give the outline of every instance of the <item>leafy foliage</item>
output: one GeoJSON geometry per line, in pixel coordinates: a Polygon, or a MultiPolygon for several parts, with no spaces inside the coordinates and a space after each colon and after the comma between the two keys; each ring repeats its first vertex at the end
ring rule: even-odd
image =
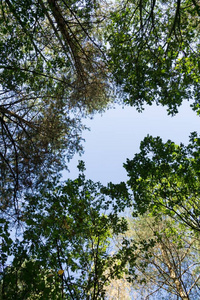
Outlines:
{"type": "Polygon", "coordinates": [[[54,300],[62,299],[60,289],[60,278],[58,274],[54,274],[42,267],[40,261],[27,260],[23,257],[18,257],[19,261],[17,262],[15,261],[13,266],[10,266],[6,268],[1,276],[1,282],[0,289],[1,287],[0,298],[1,300],[6,299],[15,299],[19,300],[24,299],[47,299],[49,298],[54,300]]]}
{"type": "Polygon", "coordinates": [[[148,211],[154,215],[165,214],[177,219],[189,228],[193,229],[195,232],[199,232],[200,228],[199,217],[200,213],[199,209],[200,205],[199,201],[200,197],[199,193],[200,189],[200,174],[199,169],[200,159],[200,140],[196,133],[192,133],[190,138],[190,142],[188,146],[178,145],[169,140],[165,144],[160,137],[155,138],[148,136],[141,142],[140,153],[135,155],[135,157],[131,160],[128,159],[124,165],[129,177],[128,185],[133,191],[136,212],[143,214],[148,211]]]}
{"type": "MultiPolygon", "coordinates": [[[[120,277],[123,269],[116,252],[112,253],[109,247],[112,236],[124,232],[127,228],[127,224],[124,218],[118,217],[117,213],[112,211],[112,201],[107,197],[100,193],[101,185],[90,180],[86,180],[82,171],[79,176],[76,180],[68,180],[62,185],[55,186],[54,183],[50,184],[48,192],[41,192],[41,196],[29,196],[23,207],[24,214],[23,217],[24,226],[23,235],[18,242],[13,244],[12,251],[14,258],[12,265],[7,267],[3,275],[4,296],[8,299],[13,293],[19,299],[29,291],[30,299],[33,299],[36,292],[38,299],[79,299],[103,299],[105,285],[108,284],[111,278],[120,277]],[[33,275],[35,279],[33,283],[31,279],[33,275]],[[15,285],[11,284],[15,280],[15,285]]],[[[79,166],[83,172],[84,165],[81,163],[79,166]]]]}
{"type": "Polygon", "coordinates": [[[100,32],[103,11],[98,1],[67,1],[63,0],[57,1],[50,0],[46,1],[41,0],[15,1],[6,0],[0,3],[0,62],[0,82],[0,126],[1,138],[0,142],[1,198],[1,211],[15,207],[15,212],[18,212],[17,194],[25,188],[34,190],[52,174],[64,168],[66,159],[70,159],[76,151],[82,151],[81,143],[81,133],[84,128],[81,124],[81,116],[104,108],[109,100],[109,93],[106,63],[101,43],[100,32]],[[13,197],[15,201],[13,206],[13,197]]]}
{"type": "Polygon", "coordinates": [[[199,297],[199,282],[200,278],[199,265],[199,239],[191,236],[189,232],[184,229],[186,228],[180,228],[179,223],[169,217],[161,216],[157,218],[145,215],[136,219],[129,219],[129,229],[126,234],[126,238],[131,239],[134,244],[137,244],[137,249],[131,254],[136,257],[136,259],[133,264],[129,264],[129,280],[132,284],[133,291],[137,291],[137,299],[170,299],[194,299],[199,297]],[[143,248],[144,243],[148,244],[153,239],[153,245],[147,249],[143,248]]]}
{"type": "Polygon", "coordinates": [[[198,1],[189,0],[179,1],[181,0],[159,1],[142,0],[134,1],[120,1],[115,11],[111,13],[111,19],[107,34],[107,39],[109,46],[110,66],[117,83],[122,89],[125,103],[136,106],[139,110],[143,110],[143,104],[146,103],[150,105],[154,102],[168,107],[168,111],[171,115],[176,113],[183,100],[194,100],[193,109],[199,111],[199,67],[200,63],[199,56],[199,23],[200,9],[198,1]]]}
{"type": "Polygon", "coordinates": [[[110,184],[106,187],[85,178],[84,162],[79,163],[80,174],[77,179],[59,183],[59,173],[76,151],[81,152],[82,117],[104,109],[111,97],[110,77],[113,76],[125,102],[142,110],[145,102],[150,105],[154,102],[168,107],[168,113],[174,115],[184,100],[193,100],[192,108],[199,114],[199,72],[200,68],[199,53],[199,26],[200,8],[197,0],[171,0],[167,1],[131,0],[115,3],[111,12],[103,1],[61,0],[6,0],[0,2],[0,141],[0,223],[0,299],[76,299],[91,300],[124,297],[128,298],[130,293],[137,299],[151,298],[194,299],[199,298],[199,257],[200,205],[199,201],[200,181],[200,139],[196,133],[191,134],[189,146],[177,145],[170,140],[165,143],[158,137],[147,136],[141,143],[140,151],[132,160],[128,159],[124,165],[129,177],[128,183],[110,184]],[[128,208],[133,210],[133,218],[128,224],[124,217],[119,217],[128,208]],[[15,238],[11,234],[12,225],[18,228],[15,238]],[[117,287],[116,293],[108,293],[113,287],[117,287]],[[104,34],[105,29],[105,19],[108,23],[104,34]],[[104,37],[108,43],[106,48],[104,37]],[[106,20],[109,14],[110,21],[106,20]]]}

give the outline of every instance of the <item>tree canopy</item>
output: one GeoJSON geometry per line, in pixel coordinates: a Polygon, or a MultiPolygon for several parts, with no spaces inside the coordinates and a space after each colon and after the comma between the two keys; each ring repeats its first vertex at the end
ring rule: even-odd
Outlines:
{"type": "Polygon", "coordinates": [[[189,100],[193,109],[200,115],[200,76],[199,35],[200,6],[197,0],[123,0],[117,1],[83,0],[0,0],[0,225],[0,299],[67,299],[72,300],[123,299],[170,299],[191,300],[199,298],[200,270],[199,266],[200,198],[200,139],[197,132],[191,133],[188,146],[149,135],[141,142],[139,153],[128,159],[124,165],[129,179],[125,182],[104,186],[86,178],[84,163],[79,163],[79,176],[75,180],[69,179],[61,183],[60,174],[74,154],[83,151],[81,134],[85,127],[82,123],[82,119],[106,108],[112,99],[134,106],[141,112],[145,104],[166,106],[169,114],[175,115],[183,101],[189,100]]]}
{"type": "Polygon", "coordinates": [[[0,82],[0,121],[1,141],[0,145],[1,191],[1,211],[14,206],[10,198],[14,198],[15,212],[19,207],[17,201],[17,194],[25,188],[34,189],[46,179],[51,174],[63,169],[66,164],[66,159],[70,159],[76,151],[82,151],[81,140],[81,133],[84,128],[80,119],[83,115],[104,109],[109,100],[109,84],[105,57],[101,37],[101,28],[105,15],[105,8],[97,1],[59,1],[47,0],[13,1],[7,0],[0,3],[0,82]]]}
{"type": "Polygon", "coordinates": [[[140,151],[132,160],[128,159],[124,165],[129,177],[128,186],[132,189],[134,198],[134,206],[136,209],[136,213],[139,212],[142,214],[149,211],[154,215],[162,213],[177,219],[189,228],[193,229],[195,232],[199,232],[200,228],[199,218],[200,212],[199,208],[200,190],[200,171],[199,173],[200,140],[196,133],[192,133],[190,140],[189,146],[177,145],[170,140],[163,144],[161,137],[153,138],[152,136],[148,136],[141,142],[140,151]]]}
{"type": "Polygon", "coordinates": [[[129,229],[125,236],[130,241],[130,248],[132,243],[138,246],[132,249],[131,256],[136,258],[129,263],[128,279],[132,287],[132,294],[136,293],[136,299],[184,299],[184,300],[199,298],[199,285],[200,281],[199,272],[199,263],[197,258],[199,255],[199,238],[190,235],[190,232],[184,228],[180,228],[179,223],[171,218],[162,215],[155,217],[146,214],[137,218],[129,218],[129,229]]]}
{"type": "Polygon", "coordinates": [[[20,239],[8,245],[6,236],[2,236],[4,245],[5,254],[15,256],[11,266],[7,266],[5,258],[1,260],[1,264],[4,270],[1,276],[1,294],[0,299],[11,299],[14,294],[16,299],[94,299],[103,299],[105,292],[105,287],[111,279],[120,277],[124,267],[119,260],[117,251],[112,251],[111,241],[114,236],[127,231],[127,223],[125,219],[118,216],[117,211],[112,209],[112,200],[101,193],[101,184],[86,179],[83,173],[84,169],[84,165],[81,161],[79,165],[80,173],[78,178],[74,180],[68,180],[60,186],[54,182],[50,183],[47,190],[42,190],[38,196],[27,195],[28,201],[24,201],[22,220],[24,229],[20,239]]]}
{"type": "Polygon", "coordinates": [[[150,105],[154,102],[167,107],[169,113],[174,114],[178,112],[178,108],[184,100],[193,100],[193,109],[199,111],[199,72],[200,68],[199,43],[199,28],[200,9],[199,2],[191,0],[182,1],[178,0],[162,1],[141,0],[135,1],[119,1],[117,9],[112,12],[107,34],[107,40],[110,46],[109,50],[110,64],[116,82],[122,90],[122,96],[124,99],[125,103],[136,106],[141,111],[145,103],[150,105]]]}

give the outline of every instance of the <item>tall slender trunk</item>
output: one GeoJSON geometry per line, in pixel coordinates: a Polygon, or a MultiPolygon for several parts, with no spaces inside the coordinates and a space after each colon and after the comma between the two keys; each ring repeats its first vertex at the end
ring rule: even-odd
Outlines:
{"type": "Polygon", "coordinates": [[[177,275],[173,265],[170,260],[169,256],[165,247],[162,243],[160,244],[161,248],[162,254],[169,271],[170,275],[170,277],[174,282],[176,286],[177,291],[182,300],[190,300],[189,296],[188,296],[186,291],[185,291],[183,286],[182,285],[181,279],[177,275]]]}

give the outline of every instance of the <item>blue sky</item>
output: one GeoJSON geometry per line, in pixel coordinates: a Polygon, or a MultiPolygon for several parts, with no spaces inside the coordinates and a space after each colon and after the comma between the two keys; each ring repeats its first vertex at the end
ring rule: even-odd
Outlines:
{"type": "Polygon", "coordinates": [[[63,180],[69,177],[73,179],[77,177],[78,173],[76,167],[80,158],[86,163],[86,176],[94,181],[100,181],[103,185],[111,181],[117,183],[127,179],[123,164],[127,158],[131,159],[139,150],[141,140],[148,134],[155,136],[160,136],[166,142],[169,138],[178,144],[181,142],[187,144],[190,132],[197,131],[198,133],[200,119],[190,107],[187,102],[181,106],[177,115],[173,117],[167,115],[166,108],[155,106],[146,106],[144,113],[138,113],[134,107],[124,107],[116,105],[115,109],[109,109],[101,115],[97,113],[93,119],[84,120],[84,123],[92,130],[84,132],[83,136],[85,139],[84,147],[85,153],[80,157],[76,154],[69,165],[70,173],[65,173],[63,180]]]}

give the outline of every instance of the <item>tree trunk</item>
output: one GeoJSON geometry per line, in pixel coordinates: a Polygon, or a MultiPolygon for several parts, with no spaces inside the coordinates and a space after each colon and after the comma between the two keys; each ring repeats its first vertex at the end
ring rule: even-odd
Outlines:
{"type": "Polygon", "coordinates": [[[162,254],[166,264],[168,267],[170,275],[170,277],[174,282],[176,286],[177,291],[182,300],[190,300],[189,296],[188,296],[186,291],[184,289],[181,282],[180,277],[177,277],[176,272],[175,272],[173,264],[171,262],[168,254],[166,248],[162,242],[161,247],[162,254]]]}

